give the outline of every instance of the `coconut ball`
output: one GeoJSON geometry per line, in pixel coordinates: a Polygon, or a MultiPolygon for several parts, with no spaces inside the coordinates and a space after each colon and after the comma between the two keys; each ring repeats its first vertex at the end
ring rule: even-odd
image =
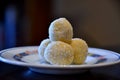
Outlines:
{"type": "Polygon", "coordinates": [[[74,53],[74,58],[73,63],[76,64],[83,64],[87,56],[88,52],[88,47],[87,43],[83,40],[78,38],[73,38],[75,39],[72,39],[71,45],[73,49],[74,53]]]}
{"type": "Polygon", "coordinates": [[[72,26],[66,18],[60,18],[55,20],[50,24],[49,31],[49,37],[51,41],[62,41],[67,43],[71,43],[71,42],[73,35],[73,31],[72,26]]]}
{"type": "Polygon", "coordinates": [[[51,64],[62,65],[68,65],[72,63],[74,56],[72,47],[68,44],[61,41],[55,41],[51,42],[46,48],[45,51],[44,56],[46,60],[47,61],[51,64]]]}
{"type": "Polygon", "coordinates": [[[38,52],[40,59],[45,60],[44,57],[44,52],[46,48],[50,42],[50,39],[43,39],[45,40],[41,41],[40,46],[38,48],[38,52]]]}

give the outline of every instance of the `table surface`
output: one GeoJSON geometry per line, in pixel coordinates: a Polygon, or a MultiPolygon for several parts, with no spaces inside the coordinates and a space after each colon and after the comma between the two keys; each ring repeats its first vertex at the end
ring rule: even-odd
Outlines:
{"type": "Polygon", "coordinates": [[[0,80],[120,80],[120,64],[112,65],[113,66],[102,67],[98,68],[90,69],[87,71],[83,73],[75,74],[63,75],[59,75],[45,74],[33,72],[31,71],[26,67],[17,66],[4,63],[0,62],[0,80]]]}

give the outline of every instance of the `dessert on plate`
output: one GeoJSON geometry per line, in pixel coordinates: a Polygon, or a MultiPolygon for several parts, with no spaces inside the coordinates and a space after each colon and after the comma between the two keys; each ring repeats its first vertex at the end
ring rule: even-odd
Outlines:
{"type": "Polygon", "coordinates": [[[43,42],[42,40],[38,49],[38,54],[39,52],[40,59],[42,59],[46,61],[51,64],[59,65],[63,65],[78,64],[83,64],[86,59],[88,52],[88,46],[86,42],[82,39],[78,38],[73,38],[73,30],[72,26],[69,21],[65,18],[61,18],[54,20],[50,25],[48,30],[49,34],[49,38],[48,39],[44,39],[43,42]]]}

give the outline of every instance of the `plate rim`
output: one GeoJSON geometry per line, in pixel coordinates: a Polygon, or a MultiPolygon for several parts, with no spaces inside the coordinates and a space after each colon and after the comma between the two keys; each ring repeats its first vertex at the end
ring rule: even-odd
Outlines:
{"type": "MultiPolygon", "coordinates": [[[[43,68],[48,68],[55,69],[53,68],[62,69],[80,69],[93,68],[97,67],[108,66],[120,63],[120,59],[116,61],[107,63],[102,63],[92,65],[90,64],[85,65],[87,64],[75,65],[53,65],[41,64],[43,65],[39,64],[34,64],[26,63],[18,61],[12,61],[1,56],[2,54],[12,49],[24,48],[31,47],[39,47],[37,46],[23,46],[21,47],[16,47],[5,49],[0,51],[0,61],[13,65],[23,66],[28,67],[43,68]]],[[[111,53],[116,55],[120,57],[120,54],[116,52],[109,50],[99,48],[89,47],[89,49],[94,49],[107,51],[111,52],[111,53]]]]}

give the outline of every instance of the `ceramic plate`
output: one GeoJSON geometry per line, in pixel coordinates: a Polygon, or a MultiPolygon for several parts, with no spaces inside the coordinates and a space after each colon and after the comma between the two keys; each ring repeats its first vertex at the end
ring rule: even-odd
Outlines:
{"type": "Polygon", "coordinates": [[[39,58],[37,50],[38,48],[38,46],[28,46],[26,47],[18,47],[7,49],[0,51],[0,60],[3,62],[15,65],[24,66],[29,67],[30,70],[41,73],[56,74],[67,74],[78,73],[83,72],[89,69],[97,67],[108,66],[116,64],[120,62],[120,54],[117,53],[112,51],[102,49],[94,48],[90,48],[88,49],[88,53],[89,53],[84,64],[80,65],[73,65],[75,64],[69,65],[52,65],[46,62],[45,62],[39,58]]]}

